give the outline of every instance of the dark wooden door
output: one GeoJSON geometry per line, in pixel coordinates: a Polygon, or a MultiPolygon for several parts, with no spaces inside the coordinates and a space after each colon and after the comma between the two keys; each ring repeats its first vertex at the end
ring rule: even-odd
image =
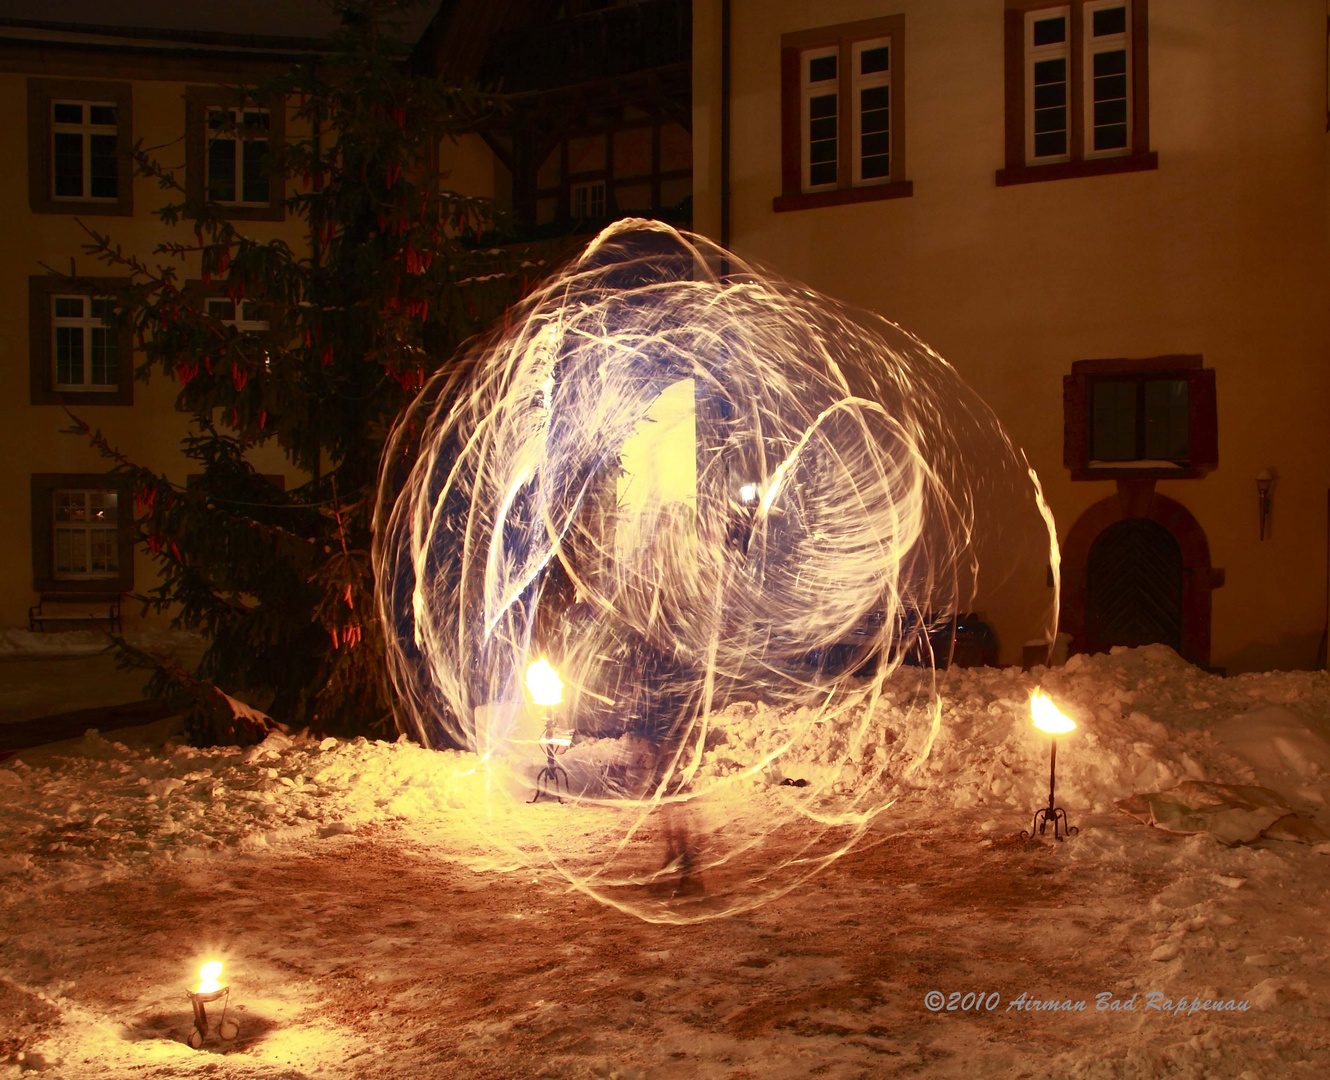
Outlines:
{"type": "Polygon", "coordinates": [[[1091,546],[1086,569],[1086,628],[1090,652],[1105,650],[1114,645],[1137,646],[1152,643],[1164,643],[1181,653],[1184,574],[1182,551],[1176,539],[1164,526],[1148,518],[1129,518],[1105,528],[1091,546]]]}

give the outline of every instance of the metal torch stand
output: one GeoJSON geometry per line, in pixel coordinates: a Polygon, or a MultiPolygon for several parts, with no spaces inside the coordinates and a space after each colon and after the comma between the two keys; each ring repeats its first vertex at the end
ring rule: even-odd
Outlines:
{"type": "Polygon", "coordinates": [[[535,793],[530,803],[536,803],[542,795],[547,795],[562,804],[563,799],[558,793],[561,782],[564,796],[569,794],[569,780],[567,772],[556,763],[553,744],[554,722],[552,717],[547,720],[545,728],[545,744],[547,763],[537,776],[535,793]]]}
{"type": "Polygon", "coordinates": [[[1080,831],[1077,827],[1070,826],[1065,809],[1055,806],[1056,738],[1051,741],[1049,798],[1047,807],[1042,807],[1035,812],[1030,830],[1021,832],[1021,839],[1029,839],[1034,836],[1036,829],[1040,836],[1045,835],[1046,826],[1051,821],[1054,826],[1054,836],[1060,843],[1066,836],[1075,835],[1080,831]]]}
{"type": "Polygon", "coordinates": [[[226,1021],[226,1013],[229,1006],[229,986],[222,986],[214,991],[202,992],[187,990],[193,1009],[195,1030],[191,1032],[188,1041],[190,1046],[195,1049],[199,1049],[208,1037],[209,1025],[205,1005],[219,1000],[223,1001],[223,1011],[218,1024],[218,1037],[225,1038],[222,1031],[226,1021]]]}

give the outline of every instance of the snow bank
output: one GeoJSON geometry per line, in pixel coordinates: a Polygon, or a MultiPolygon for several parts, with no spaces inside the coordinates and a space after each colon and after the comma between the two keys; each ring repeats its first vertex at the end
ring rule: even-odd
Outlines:
{"type": "MultiPolygon", "coordinates": [[[[1183,780],[1262,785],[1323,823],[1330,787],[1330,678],[1318,671],[1217,678],[1186,664],[1164,646],[1153,646],[1095,657],[1078,656],[1054,670],[956,669],[940,674],[941,729],[926,763],[908,778],[892,765],[904,760],[909,702],[885,696],[866,725],[828,721],[771,766],[753,768],[780,739],[781,715],[759,703],[736,703],[712,718],[713,732],[693,783],[698,787],[731,785],[748,800],[788,779],[835,774],[836,791],[853,797],[869,760],[884,761],[896,792],[934,809],[972,810],[987,818],[986,829],[1015,831],[1047,797],[1048,737],[1032,729],[1029,694],[1040,685],[1079,726],[1059,741],[1058,798],[1073,815],[1109,812],[1121,797],[1176,787],[1183,780]]],[[[432,752],[404,742],[295,738],[277,732],[250,749],[171,747],[156,751],[133,750],[93,732],[62,757],[34,767],[16,759],[0,767],[0,898],[20,888],[79,888],[124,876],[156,861],[201,857],[210,849],[260,848],[289,839],[337,837],[393,818],[444,826],[457,808],[480,798],[485,773],[471,754],[432,752]]],[[[607,755],[604,740],[569,754],[607,755]]]]}
{"type": "Polygon", "coordinates": [[[155,861],[205,857],[210,849],[261,848],[285,840],[350,833],[366,823],[415,814],[424,808],[419,792],[431,793],[426,802],[436,810],[448,801],[435,788],[455,771],[464,755],[431,753],[404,743],[295,739],[277,732],[253,748],[196,748],[180,745],[155,752],[132,749],[90,730],[65,756],[34,768],[17,759],[0,766],[0,813],[8,826],[0,835],[0,894],[20,888],[81,888],[124,877],[155,861]]]}
{"type": "MultiPolygon", "coordinates": [[[[1330,680],[1324,672],[1266,673],[1223,679],[1191,666],[1166,646],[1155,645],[1094,656],[1078,655],[1056,669],[954,669],[939,674],[942,726],[926,763],[915,777],[897,777],[935,803],[960,809],[987,807],[1005,812],[1032,810],[1047,798],[1050,737],[1033,728],[1028,705],[1032,690],[1042,688],[1079,727],[1059,740],[1057,787],[1059,802],[1078,811],[1110,812],[1117,800],[1135,793],[1169,789],[1186,780],[1265,786],[1304,811],[1325,808],[1330,790],[1330,680]]],[[[907,757],[899,742],[910,729],[910,700],[897,701],[889,688],[867,727],[877,735],[854,747],[857,717],[823,725],[781,765],[781,774],[825,777],[826,768],[836,768],[838,789],[852,794],[871,756],[889,762],[907,757]]],[[[704,760],[703,772],[721,776],[740,767],[748,749],[773,749],[783,726],[781,717],[745,702],[716,717],[722,729],[704,760]]]]}

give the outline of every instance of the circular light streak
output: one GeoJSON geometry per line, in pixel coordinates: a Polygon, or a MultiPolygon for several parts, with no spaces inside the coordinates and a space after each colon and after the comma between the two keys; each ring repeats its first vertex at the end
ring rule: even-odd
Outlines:
{"type": "Polygon", "coordinates": [[[1015,581],[1039,633],[1055,630],[1057,547],[1037,479],[988,408],[938,355],[900,328],[757,269],[700,237],[649,221],[612,224],[575,260],[509,313],[502,325],[429,383],[398,425],[385,454],[373,552],[399,726],[426,745],[474,752],[482,764],[456,778],[455,812],[521,865],[553,865],[574,887],[645,918],[681,922],[741,911],[785,892],[852,847],[901,791],[916,783],[942,723],[934,674],[958,618],[1003,582],[1015,581]],[[544,758],[540,732],[554,703],[571,744],[562,757],[572,805],[528,801],[544,758]],[[530,681],[547,670],[561,681],[555,696],[530,681]]]}

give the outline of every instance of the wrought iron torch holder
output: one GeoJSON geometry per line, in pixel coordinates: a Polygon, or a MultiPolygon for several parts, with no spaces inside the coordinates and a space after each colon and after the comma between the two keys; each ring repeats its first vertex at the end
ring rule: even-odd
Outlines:
{"type": "Polygon", "coordinates": [[[1045,835],[1047,825],[1051,822],[1054,827],[1054,838],[1061,843],[1067,836],[1076,835],[1079,831],[1078,827],[1070,826],[1066,810],[1055,805],[1055,778],[1057,742],[1055,737],[1051,739],[1050,774],[1048,805],[1037,810],[1034,815],[1031,828],[1021,832],[1021,839],[1031,839],[1037,830],[1039,836],[1045,835]]]}
{"type": "Polygon", "coordinates": [[[537,776],[535,794],[530,802],[535,804],[544,794],[562,804],[563,800],[559,793],[561,784],[563,795],[569,795],[569,779],[567,771],[555,761],[555,724],[552,712],[547,712],[544,734],[541,740],[546,752],[547,762],[537,776]]]}
{"type": "Polygon", "coordinates": [[[229,985],[221,985],[216,990],[206,991],[188,989],[187,993],[192,1005],[194,1020],[194,1030],[189,1033],[188,1042],[193,1049],[199,1049],[208,1038],[209,1022],[205,1005],[219,1000],[223,1002],[222,1014],[218,1026],[218,1034],[221,1039],[234,1039],[238,1031],[238,1025],[233,1021],[228,1021],[226,1013],[229,1006],[229,985]]]}

